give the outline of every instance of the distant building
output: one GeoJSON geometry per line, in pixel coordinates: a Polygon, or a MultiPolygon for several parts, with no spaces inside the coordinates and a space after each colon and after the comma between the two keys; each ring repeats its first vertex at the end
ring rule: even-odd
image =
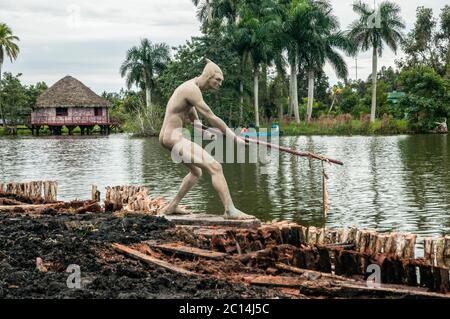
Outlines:
{"type": "Polygon", "coordinates": [[[387,98],[388,102],[395,104],[399,103],[400,99],[407,95],[406,94],[405,92],[398,92],[394,90],[395,91],[389,92],[387,98]]]}
{"type": "Polygon", "coordinates": [[[97,124],[101,129],[102,134],[109,134],[110,128],[110,121],[108,109],[110,106],[110,102],[99,96],[81,82],[70,76],[66,76],[42,93],[38,98],[32,112],[30,122],[33,134],[39,134],[39,129],[46,125],[54,135],[59,135],[63,126],[68,128],[70,136],[75,127],[79,126],[81,130],[81,134],[89,134],[97,124]]]}

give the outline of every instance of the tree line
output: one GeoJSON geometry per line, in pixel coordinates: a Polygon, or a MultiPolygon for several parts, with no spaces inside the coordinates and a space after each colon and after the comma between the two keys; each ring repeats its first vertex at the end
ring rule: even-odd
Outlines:
{"type": "MultiPolygon", "coordinates": [[[[201,26],[201,36],[193,37],[179,47],[171,48],[165,43],[154,43],[149,39],[144,39],[126,52],[123,63],[118,69],[126,84],[126,89],[113,93],[102,94],[113,103],[112,115],[123,124],[124,129],[144,133],[155,134],[161,124],[165,106],[175,88],[183,82],[200,74],[208,57],[223,69],[225,80],[220,92],[206,92],[205,99],[216,114],[233,126],[260,126],[273,122],[298,124],[303,121],[309,123],[323,116],[334,117],[340,114],[373,122],[378,118],[406,119],[415,131],[426,131],[432,129],[436,122],[445,120],[450,114],[450,6],[444,6],[436,16],[430,8],[417,7],[415,25],[406,35],[400,7],[391,1],[383,1],[376,7],[357,0],[352,7],[358,18],[347,26],[341,26],[329,0],[193,0],[201,26]],[[345,61],[345,56],[354,57],[365,50],[372,53],[372,75],[366,79],[349,79],[349,67],[345,61]],[[396,68],[378,67],[378,59],[387,48],[404,55],[396,60],[396,68]],[[330,63],[340,81],[331,87],[324,71],[325,63],[330,63]],[[401,93],[398,99],[392,100],[387,94],[397,91],[401,93]]],[[[0,110],[2,118],[10,116],[12,108],[20,101],[11,85],[13,75],[0,81],[0,110]]],[[[0,24],[0,69],[5,56],[14,61],[18,53],[17,39],[5,24],[0,24]]],[[[43,82],[27,89],[40,90],[46,86],[43,82]]]]}

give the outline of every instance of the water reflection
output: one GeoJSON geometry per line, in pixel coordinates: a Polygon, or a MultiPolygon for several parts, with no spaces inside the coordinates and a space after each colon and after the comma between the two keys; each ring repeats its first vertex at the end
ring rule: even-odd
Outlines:
{"type": "MultiPolygon", "coordinates": [[[[353,225],[385,231],[395,230],[416,232],[421,235],[440,235],[450,233],[450,167],[448,141],[449,137],[445,135],[415,135],[417,136],[355,137],[282,137],[280,141],[282,145],[323,154],[344,161],[345,166],[325,165],[330,178],[328,185],[330,201],[329,217],[325,220],[322,215],[322,183],[320,162],[299,158],[289,154],[269,152],[268,164],[223,164],[224,172],[237,207],[264,220],[283,219],[319,226],[349,226],[353,225]]],[[[107,185],[136,184],[148,186],[154,196],[172,197],[177,192],[181,179],[189,172],[184,166],[172,163],[169,152],[161,147],[156,138],[140,139],[122,135],[113,135],[106,137],[78,136],[74,137],[10,138],[0,139],[0,178],[3,182],[31,180],[57,180],[60,185],[59,199],[89,198],[91,184],[97,184],[102,192],[107,185]]],[[[208,175],[204,174],[200,181],[182,202],[197,211],[221,214],[223,210],[219,198],[213,189],[208,175]]]]}

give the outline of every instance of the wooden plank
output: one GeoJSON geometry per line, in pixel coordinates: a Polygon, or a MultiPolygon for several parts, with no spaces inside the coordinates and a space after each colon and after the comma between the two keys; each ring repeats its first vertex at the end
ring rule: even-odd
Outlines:
{"type": "Polygon", "coordinates": [[[149,264],[158,266],[177,273],[190,276],[200,276],[193,272],[187,270],[183,268],[172,265],[165,261],[149,256],[138,251],[130,248],[124,245],[115,243],[116,244],[112,244],[112,248],[118,252],[122,253],[132,258],[145,262],[149,264]]]}
{"type": "Polygon", "coordinates": [[[301,287],[305,280],[304,278],[288,276],[253,276],[251,277],[244,277],[244,281],[245,281],[251,285],[263,286],[276,287],[293,288],[297,288],[301,287]]]}
{"type": "Polygon", "coordinates": [[[64,207],[64,203],[55,203],[51,204],[35,204],[15,205],[10,205],[12,206],[6,205],[1,205],[0,208],[0,212],[25,212],[38,210],[42,210],[48,208],[62,208],[64,207]]]}
{"type": "Polygon", "coordinates": [[[304,274],[313,274],[317,276],[319,278],[323,278],[339,280],[351,281],[355,281],[354,279],[345,277],[317,271],[305,269],[303,269],[296,267],[291,266],[281,263],[276,263],[275,267],[278,269],[284,270],[303,275],[304,274]]]}
{"type": "Polygon", "coordinates": [[[223,216],[207,214],[190,214],[186,215],[163,215],[166,219],[173,222],[178,225],[191,225],[214,226],[226,226],[242,228],[256,228],[261,226],[261,222],[256,218],[247,220],[241,220],[225,219],[223,216]]]}
{"type": "Polygon", "coordinates": [[[193,247],[186,246],[182,244],[178,243],[157,244],[153,244],[149,243],[150,247],[174,253],[209,259],[218,260],[224,259],[228,254],[223,253],[205,250],[193,247]]]}

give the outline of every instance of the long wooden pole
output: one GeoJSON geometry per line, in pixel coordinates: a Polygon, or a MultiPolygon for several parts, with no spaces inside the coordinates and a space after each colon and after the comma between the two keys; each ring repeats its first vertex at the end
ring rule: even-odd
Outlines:
{"type": "MultiPolygon", "coordinates": [[[[247,137],[242,138],[244,137],[236,136],[246,141],[247,142],[257,143],[257,144],[266,146],[270,148],[289,153],[295,155],[303,157],[307,157],[312,158],[331,163],[339,165],[343,165],[343,162],[342,162],[338,160],[329,158],[310,152],[304,152],[300,151],[290,148],[258,140],[247,137]]],[[[202,128],[203,130],[207,130],[210,129],[206,126],[202,124],[202,128]]]]}

